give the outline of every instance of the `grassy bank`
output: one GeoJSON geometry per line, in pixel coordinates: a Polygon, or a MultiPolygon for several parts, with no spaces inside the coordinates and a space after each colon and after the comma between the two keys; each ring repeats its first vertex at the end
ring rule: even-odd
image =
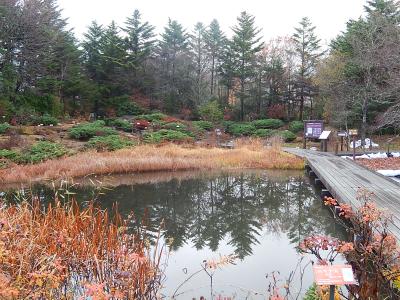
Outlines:
{"type": "Polygon", "coordinates": [[[238,141],[235,149],[206,148],[181,145],[167,144],[159,146],[149,145],[144,145],[129,149],[123,149],[112,152],[85,152],[69,157],[47,161],[34,165],[18,165],[0,171],[0,183],[18,183],[66,178],[77,178],[93,174],[100,175],[157,171],[200,170],[249,168],[254,169],[302,169],[304,165],[303,160],[284,152],[278,147],[265,148],[260,140],[249,140],[247,141],[238,141]]]}

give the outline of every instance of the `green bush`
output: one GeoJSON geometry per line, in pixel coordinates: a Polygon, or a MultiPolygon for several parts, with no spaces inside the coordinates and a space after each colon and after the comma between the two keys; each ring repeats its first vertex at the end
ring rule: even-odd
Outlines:
{"type": "Polygon", "coordinates": [[[193,121],[192,123],[193,125],[196,129],[209,131],[213,129],[213,123],[209,121],[193,121]]]}
{"type": "Polygon", "coordinates": [[[249,136],[253,134],[256,130],[256,128],[253,124],[249,123],[234,123],[230,125],[229,125],[227,129],[227,132],[235,136],[249,136]]]}
{"type": "Polygon", "coordinates": [[[292,132],[288,130],[283,130],[285,131],[276,131],[274,135],[279,136],[281,136],[285,143],[286,142],[290,142],[296,139],[296,135],[292,132]]]}
{"type": "Polygon", "coordinates": [[[147,133],[144,134],[144,141],[148,143],[157,143],[165,141],[192,141],[193,137],[183,132],[174,130],[162,129],[160,130],[155,132],[147,133]]]}
{"type": "Polygon", "coordinates": [[[122,102],[117,105],[117,116],[130,115],[136,116],[144,113],[144,111],[140,106],[133,102],[129,100],[129,101],[122,102]]]}
{"type": "Polygon", "coordinates": [[[215,100],[216,101],[211,101],[204,105],[200,106],[199,111],[200,114],[203,119],[209,121],[214,122],[218,122],[222,120],[223,118],[223,111],[220,107],[217,101],[215,100]]]}
{"type": "Polygon", "coordinates": [[[159,121],[166,118],[167,116],[161,113],[153,113],[151,114],[139,115],[135,118],[138,120],[146,120],[150,122],[157,121],[159,121]]]}
{"type": "Polygon", "coordinates": [[[0,134],[3,134],[7,132],[11,127],[8,123],[0,123],[0,134]]]}
{"type": "Polygon", "coordinates": [[[33,118],[32,123],[33,125],[37,125],[42,124],[46,126],[53,125],[57,125],[59,121],[58,120],[58,119],[47,114],[45,114],[45,115],[33,118]]]}
{"type": "Polygon", "coordinates": [[[297,133],[300,132],[304,130],[304,123],[301,121],[292,121],[289,125],[289,130],[293,132],[293,133],[297,133]]]}
{"type": "Polygon", "coordinates": [[[174,130],[178,131],[182,131],[187,130],[187,126],[185,124],[177,122],[171,122],[163,125],[163,128],[166,129],[174,130]]]}
{"type": "Polygon", "coordinates": [[[37,163],[46,160],[55,158],[60,157],[64,155],[68,152],[63,145],[56,143],[46,141],[42,141],[34,144],[31,148],[21,152],[10,150],[0,150],[0,158],[8,159],[16,163],[37,163]]]}
{"type": "Polygon", "coordinates": [[[253,136],[263,138],[271,137],[273,135],[274,131],[275,130],[269,129],[258,129],[254,131],[253,136]]]}
{"type": "Polygon", "coordinates": [[[68,152],[63,145],[56,143],[46,141],[42,141],[36,143],[26,152],[22,154],[22,158],[23,162],[32,163],[37,163],[46,160],[55,158],[60,157],[64,155],[68,152]]]}
{"type": "Polygon", "coordinates": [[[95,136],[102,136],[113,135],[117,134],[117,132],[109,127],[105,127],[105,122],[101,120],[99,120],[94,122],[81,124],[75,126],[69,130],[69,135],[71,138],[78,139],[87,139],[91,138],[95,136]]]}
{"type": "Polygon", "coordinates": [[[105,121],[107,126],[112,126],[117,128],[126,132],[131,132],[133,127],[132,123],[126,120],[122,119],[109,119],[105,121]]]}
{"type": "Polygon", "coordinates": [[[13,161],[17,160],[20,156],[20,153],[16,151],[4,149],[0,149],[0,159],[8,159],[13,161]]]}
{"type": "Polygon", "coordinates": [[[278,119],[263,119],[259,120],[256,120],[252,122],[252,126],[253,125],[258,129],[276,129],[281,127],[285,124],[284,123],[282,120],[278,119]]]}
{"type": "Polygon", "coordinates": [[[86,145],[87,148],[91,148],[95,149],[99,151],[112,151],[132,146],[135,144],[131,141],[127,139],[121,138],[120,136],[116,135],[108,135],[110,136],[95,137],[91,138],[86,145]]]}

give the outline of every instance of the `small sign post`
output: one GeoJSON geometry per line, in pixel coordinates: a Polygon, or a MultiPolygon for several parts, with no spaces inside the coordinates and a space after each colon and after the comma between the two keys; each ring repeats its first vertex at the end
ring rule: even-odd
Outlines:
{"type": "Polygon", "coordinates": [[[331,131],[323,131],[319,137],[319,140],[321,140],[321,151],[326,152],[327,152],[327,142],[331,133],[331,131]]]}
{"type": "Polygon", "coordinates": [[[355,162],[355,141],[356,137],[358,134],[358,130],[356,129],[350,129],[349,132],[349,136],[352,136],[353,148],[353,159],[355,162]]]}
{"type": "Polygon", "coordinates": [[[306,149],[306,144],[307,138],[318,139],[323,131],[324,129],[324,121],[322,120],[306,120],[308,121],[304,121],[304,127],[303,144],[303,148],[306,149]]]}
{"type": "Polygon", "coordinates": [[[343,151],[344,137],[347,137],[348,135],[347,131],[340,131],[337,133],[338,137],[340,137],[341,144],[340,151],[343,151]]]}
{"type": "Polygon", "coordinates": [[[330,294],[329,299],[334,300],[335,286],[340,285],[350,285],[357,284],[357,281],[355,280],[352,268],[350,265],[314,265],[313,268],[315,283],[318,285],[330,285],[330,294]]]}

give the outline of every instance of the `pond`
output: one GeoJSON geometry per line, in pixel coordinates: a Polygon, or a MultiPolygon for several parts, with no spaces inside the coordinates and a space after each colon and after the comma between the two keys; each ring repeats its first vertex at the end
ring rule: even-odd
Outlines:
{"type": "MultiPolygon", "coordinates": [[[[157,234],[160,223],[165,223],[161,238],[170,245],[170,252],[165,268],[165,279],[163,293],[167,299],[174,293],[175,289],[191,275],[201,269],[202,261],[210,259],[218,259],[220,255],[237,255],[235,265],[228,265],[216,270],[213,276],[213,292],[216,300],[218,295],[235,299],[264,299],[271,277],[265,278],[274,271],[280,271],[279,278],[283,280],[295,269],[301,256],[296,249],[302,239],[314,233],[344,238],[344,232],[340,226],[336,225],[330,212],[323,204],[315,189],[303,172],[291,171],[247,171],[223,173],[166,173],[138,175],[91,179],[113,187],[99,190],[83,183],[70,189],[75,192],[79,201],[91,200],[94,194],[102,207],[111,208],[114,202],[118,202],[119,209],[124,215],[133,211],[136,217],[136,222],[146,222],[150,236],[154,238],[157,234]]],[[[210,300],[210,278],[203,270],[185,283],[179,290],[177,299],[198,299],[202,296],[210,300]]],[[[48,185],[34,186],[32,191],[44,199],[49,199],[52,192],[48,185]]],[[[302,281],[303,289],[312,284],[313,278],[311,268],[307,268],[302,281]]],[[[300,280],[295,278],[295,288],[300,288],[300,280]]]]}

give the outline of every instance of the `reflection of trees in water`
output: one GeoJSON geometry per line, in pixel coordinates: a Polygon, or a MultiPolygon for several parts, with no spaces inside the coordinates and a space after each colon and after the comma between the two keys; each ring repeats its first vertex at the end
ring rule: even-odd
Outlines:
{"type": "MultiPolygon", "coordinates": [[[[335,226],[328,211],[322,208],[322,203],[316,197],[312,187],[307,183],[303,177],[289,177],[285,180],[278,180],[270,179],[266,176],[249,173],[245,173],[237,175],[224,175],[210,179],[191,179],[183,181],[175,180],[153,184],[145,184],[117,187],[99,196],[99,202],[102,206],[111,207],[114,202],[118,202],[120,211],[124,213],[135,212],[137,225],[145,222],[150,233],[154,236],[161,222],[164,221],[163,235],[172,241],[171,246],[173,250],[180,248],[183,244],[189,241],[198,249],[208,246],[211,250],[216,251],[222,239],[227,239],[229,244],[233,246],[237,254],[242,258],[252,253],[253,245],[257,244],[262,230],[277,234],[286,233],[292,243],[296,244],[303,238],[313,233],[331,234],[335,232],[335,226]]],[[[78,193],[82,197],[90,192],[89,188],[78,193]]]]}

